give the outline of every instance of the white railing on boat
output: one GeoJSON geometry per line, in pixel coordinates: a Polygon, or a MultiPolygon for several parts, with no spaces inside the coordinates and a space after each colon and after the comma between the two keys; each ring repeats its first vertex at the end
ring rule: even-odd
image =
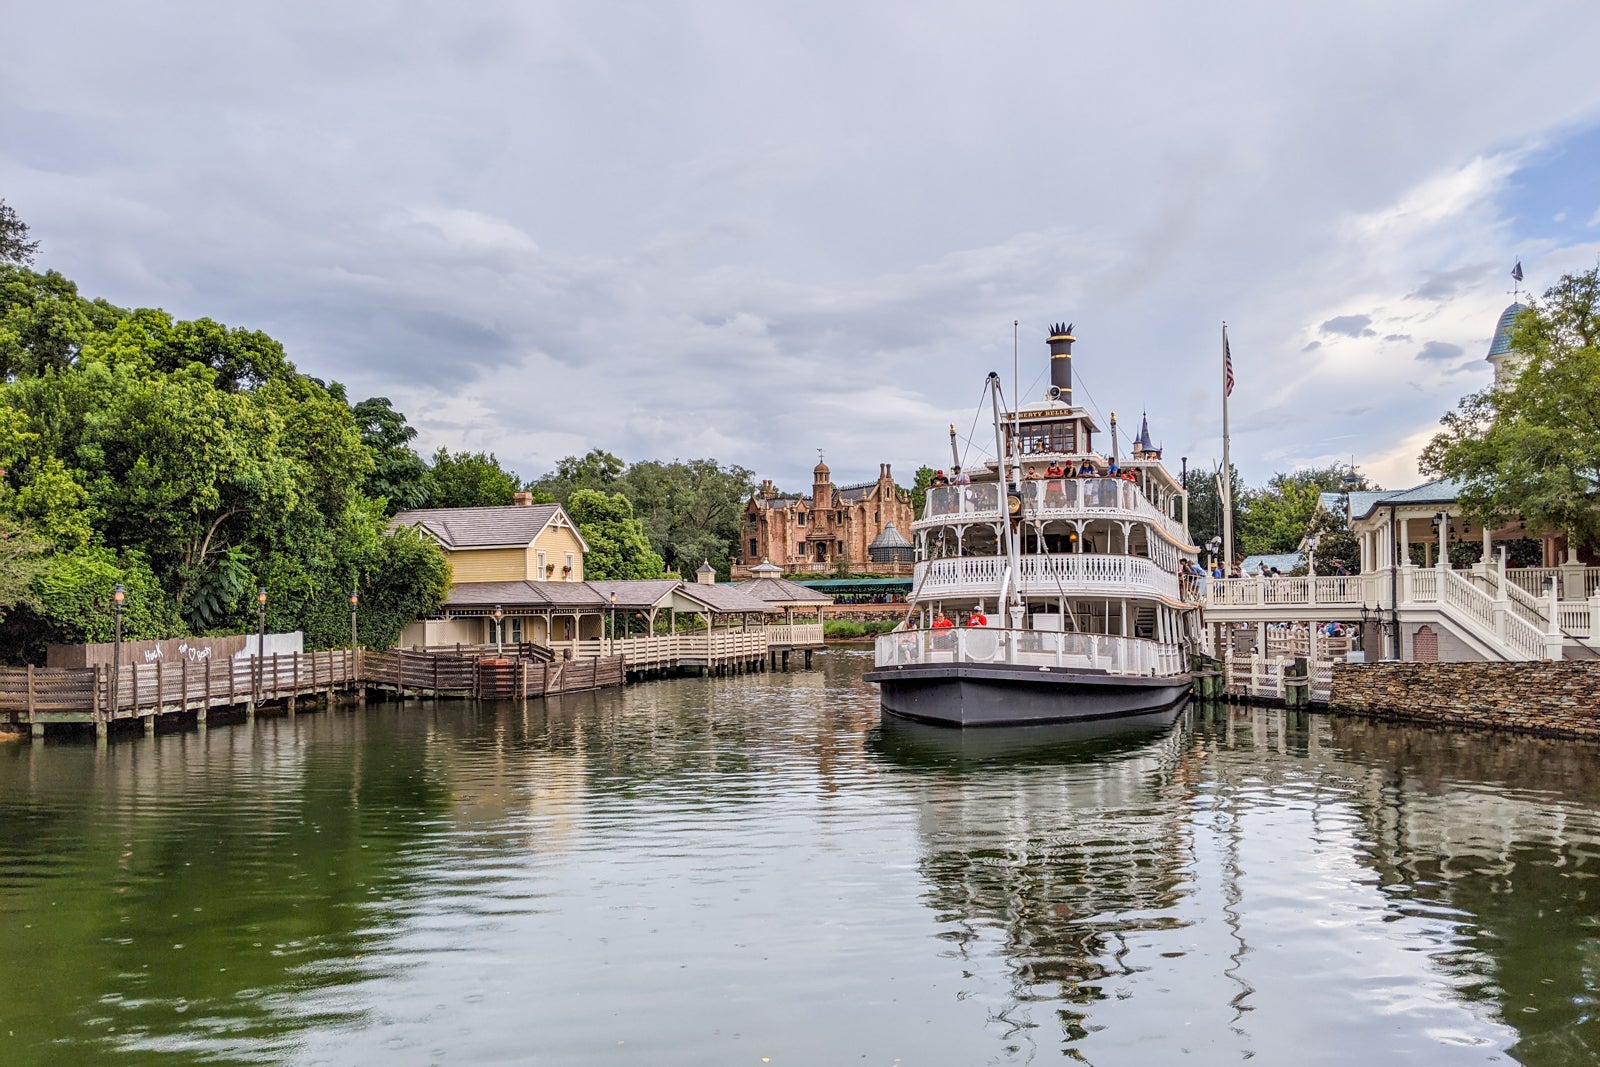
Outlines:
{"type": "Polygon", "coordinates": [[[981,664],[1018,664],[1027,666],[1104,671],[1111,674],[1142,677],[1179,675],[1187,670],[1186,657],[1179,646],[1144,639],[1109,635],[979,627],[954,627],[938,629],[901,630],[879,636],[875,643],[875,665],[879,667],[964,663],[981,664]]]}
{"type": "MultiPolygon", "coordinates": [[[[1023,517],[1031,522],[1104,519],[1125,520],[1130,513],[1156,524],[1174,540],[1186,546],[1191,546],[1189,532],[1178,522],[1154,507],[1134,483],[1112,478],[1031,479],[1022,483],[1023,517]]],[[[1001,492],[998,482],[986,482],[929,488],[924,516],[912,523],[915,530],[961,521],[999,523],[1001,516],[1001,492]]]]}
{"type": "MultiPolygon", "coordinates": [[[[1179,576],[1165,571],[1145,557],[1092,553],[1028,555],[1020,558],[1021,590],[1025,596],[1045,597],[1063,595],[1156,596],[1179,600],[1179,576]]],[[[966,596],[977,598],[994,596],[1007,561],[1001,556],[950,557],[917,563],[913,583],[918,599],[966,596]]]]}

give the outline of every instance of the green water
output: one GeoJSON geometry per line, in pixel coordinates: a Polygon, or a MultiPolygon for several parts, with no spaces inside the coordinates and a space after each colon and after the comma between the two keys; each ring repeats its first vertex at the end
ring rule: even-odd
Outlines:
{"type": "Polygon", "coordinates": [[[381,704],[147,738],[0,744],[0,1063],[609,1064],[1215,1064],[1593,1064],[1600,1061],[1599,751],[1590,746],[1414,729],[1263,709],[1190,709],[1169,726],[1093,738],[1051,730],[965,735],[881,724],[861,653],[828,652],[813,670],[729,679],[683,679],[523,705],[381,704]]]}

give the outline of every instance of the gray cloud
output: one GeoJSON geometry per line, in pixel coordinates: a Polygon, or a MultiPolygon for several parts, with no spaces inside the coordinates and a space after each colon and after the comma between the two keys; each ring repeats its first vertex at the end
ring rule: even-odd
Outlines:
{"type": "Polygon", "coordinates": [[[1366,337],[1375,336],[1375,332],[1370,327],[1372,320],[1368,315],[1346,315],[1332,318],[1323,322],[1319,328],[1323,333],[1353,337],[1366,337]]]}
{"type": "Polygon", "coordinates": [[[1460,357],[1464,351],[1461,346],[1445,342],[1431,341],[1426,343],[1417,354],[1416,359],[1430,361],[1440,361],[1456,359],[1460,357]]]}
{"type": "MultiPolygon", "coordinates": [[[[1340,357],[1288,362],[1311,324],[1336,307],[1394,307],[1401,297],[1481,303],[1485,344],[1504,296],[1473,275],[1508,239],[1492,183],[1471,166],[1600,109],[1600,85],[1587,75],[1600,9],[1568,16],[1568,32],[1553,38],[1512,10],[1418,25],[1399,13],[1326,11],[1292,19],[1264,1],[1186,21],[1144,10],[946,9],[934,20],[909,5],[775,13],[747,4],[643,5],[624,19],[589,5],[476,4],[457,9],[287,2],[269,6],[109,5],[87,22],[59,5],[25,5],[6,17],[22,48],[1,67],[0,192],[44,241],[42,260],[106,299],[269,330],[306,372],[347,382],[353,396],[390,395],[421,430],[420,445],[489,448],[530,476],[567,453],[605,446],[627,457],[711,454],[801,486],[820,446],[842,482],[940,460],[946,423],[970,426],[984,373],[998,369],[1011,390],[1012,320],[1020,320],[1022,388],[1042,374],[1048,322],[1077,321],[1079,397],[1101,415],[1150,408],[1153,432],[1192,464],[1217,452],[1221,319],[1231,323],[1234,453],[1248,479],[1340,433],[1386,448],[1438,415],[1436,395],[1400,396],[1408,360],[1384,360],[1370,315],[1325,320],[1340,357]],[[1061,80],[1059,55],[1015,59],[1022,35],[1071,43],[1072,80],[1061,80]],[[1215,62],[1244,49],[1292,59],[1280,66],[1215,62]],[[1509,83],[1480,76],[1510,63],[1526,73],[1509,83]]],[[[1421,335],[1468,337],[1432,323],[1421,335]]]]}
{"type": "Polygon", "coordinates": [[[1495,269],[1493,264],[1479,263],[1450,270],[1426,272],[1422,283],[1407,298],[1439,302],[1455,297],[1459,293],[1484,281],[1495,269]]]}

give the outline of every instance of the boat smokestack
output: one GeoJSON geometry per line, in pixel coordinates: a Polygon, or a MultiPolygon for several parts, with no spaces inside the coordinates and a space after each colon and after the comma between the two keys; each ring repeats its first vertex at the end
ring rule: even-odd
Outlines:
{"type": "Polygon", "coordinates": [[[1050,399],[1059,401],[1071,407],[1072,402],[1072,348],[1075,338],[1072,334],[1073,324],[1053,324],[1048,340],[1051,360],[1050,367],[1051,387],[1048,394],[1050,399]]]}

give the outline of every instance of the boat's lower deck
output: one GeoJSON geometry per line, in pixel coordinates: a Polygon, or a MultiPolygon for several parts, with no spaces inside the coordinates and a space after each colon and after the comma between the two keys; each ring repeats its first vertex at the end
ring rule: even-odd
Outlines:
{"type": "Polygon", "coordinates": [[[916,665],[881,666],[866,674],[866,680],[879,684],[881,704],[887,712],[914,720],[961,727],[1088,720],[1140,713],[1162,708],[1186,697],[1191,682],[1188,673],[1144,676],[1117,675],[1103,671],[1001,663],[932,663],[916,665]]]}

